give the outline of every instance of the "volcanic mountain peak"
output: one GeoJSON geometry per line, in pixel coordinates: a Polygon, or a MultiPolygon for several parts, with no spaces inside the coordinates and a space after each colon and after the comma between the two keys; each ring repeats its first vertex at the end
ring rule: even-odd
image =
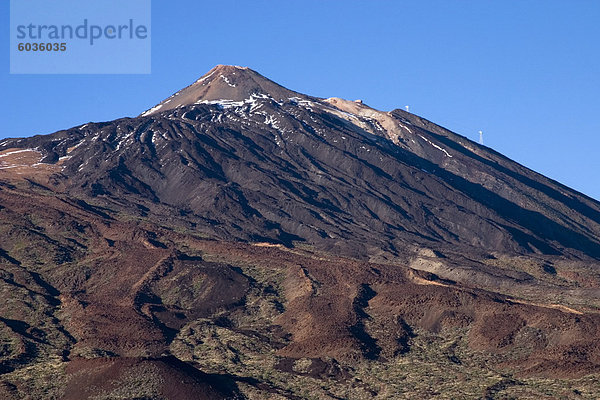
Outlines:
{"type": "Polygon", "coordinates": [[[337,98],[321,99],[292,92],[248,68],[218,65],[195,82],[138,117],[99,124],[88,124],[46,136],[0,141],[0,173],[39,176],[77,195],[126,200],[152,210],[161,204],[189,214],[208,236],[290,244],[294,241],[304,241],[325,250],[343,247],[359,256],[370,257],[381,251],[396,256],[399,243],[418,243],[424,246],[471,246],[470,251],[564,254],[572,252],[600,259],[600,205],[481,146],[402,109],[384,113],[359,102],[337,98]]]}
{"type": "Polygon", "coordinates": [[[220,100],[241,101],[256,96],[266,96],[278,100],[294,97],[307,97],[287,89],[266,78],[250,68],[230,65],[217,65],[189,86],[177,92],[154,107],[141,114],[141,116],[148,116],[160,112],[190,105],[220,100]]]}
{"type": "Polygon", "coordinates": [[[7,301],[0,303],[0,399],[57,398],[82,400],[95,398],[198,399],[271,398],[365,398],[430,398],[436,385],[447,398],[541,398],[563,398],[577,386],[582,398],[597,398],[600,360],[600,204],[493,151],[404,110],[379,111],[359,101],[311,97],[295,93],[246,68],[221,65],[139,117],[86,124],[52,134],[0,140],[0,288],[7,301]]]}

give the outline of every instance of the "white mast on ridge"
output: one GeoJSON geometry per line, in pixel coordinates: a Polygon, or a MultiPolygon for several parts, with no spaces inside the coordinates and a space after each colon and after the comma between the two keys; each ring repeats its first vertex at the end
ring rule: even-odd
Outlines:
{"type": "Polygon", "coordinates": [[[480,129],[479,134],[479,144],[483,144],[482,145],[484,144],[483,137],[483,133],[480,129]]]}
{"type": "Polygon", "coordinates": [[[409,106],[407,105],[406,104],[405,108],[408,113],[409,111],[409,106]]]}

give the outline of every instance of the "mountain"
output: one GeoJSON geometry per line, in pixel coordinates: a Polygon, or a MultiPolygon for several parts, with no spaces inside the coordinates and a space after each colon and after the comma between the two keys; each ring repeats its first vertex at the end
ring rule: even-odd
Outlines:
{"type": "Polygon", "coordinates": [[[8,399],[27,393],[68,398],[363,398],[419,398],[441,396],[472,398],[535,397],[567,393],[592,394],[600,363],[600,203],[520,165],[498,153],[404,110],[382,112],[357,101],[317,98],[290,91],[249,68],[219,65],[189,86],[136,117],[87,124],[48,135],[0,141],[0,266],[5,297],[10,299],[0,310],[4,341],[0,392],[8,399]]]}
{"type": "Polygon", "coordinates": [[[237,102],[266,96],[276,101],[280,101],[295,97],[306,99],[305,96],[287,89],[268,79],[256,72],[246,67],[218,65],[191,85],[177,92],[141,115],[146,116],[195,104],[218,102],[222,100],[237,102]]]}

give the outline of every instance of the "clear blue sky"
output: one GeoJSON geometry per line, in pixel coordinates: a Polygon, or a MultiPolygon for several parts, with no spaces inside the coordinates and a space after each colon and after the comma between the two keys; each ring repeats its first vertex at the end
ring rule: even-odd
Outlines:
{"type": "MultiPolygon", "coordinates": [[[[0,77],[2,122],[0,137],[26,136],[54,131],[90,121],[101,121],[136,115],[192,82],[216,64],[232,64],[248,66],[291,89],[321,97],[359,98],[375,108],[389,110],[410,105],[410,111],[477,141],[479,129],[484,131],[486,145],[533,169],[598,199],[600,194],[600,0],[443,1],[341,1],[252,1],[152,0],[152,73],[148,75],[9,75],[8,29],[0,30],[2,73],[0,77]]],[[[8,27],[9,9],[7,0],[2,4],[0,24],[8,27]]]]}

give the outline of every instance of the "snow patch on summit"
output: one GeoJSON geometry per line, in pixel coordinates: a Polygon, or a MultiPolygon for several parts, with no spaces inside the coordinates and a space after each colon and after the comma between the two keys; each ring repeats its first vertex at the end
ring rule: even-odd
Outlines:
{"type": "Polygon", "coordinates": [[[228,84],[231,87],[236,87],[236,85],[231,83],[227,77],[223,75],[220,75],[220,76],[224,82],[228,84]]]}
{"type": "Polygon", "coordinates": [[[251,109],[256,106],[257,100],[262,99],[273,99],[269,96],[261,93],[253,94],[248,98],[243,100],[237,101],[225,99],[211,100],[200,100],[193,104],[203,104],[218,105],[220,108],[225,109],[236,107],[240,107],[248,104],[252,105],[251,109]]]}
{"type": "Polygon", "coordinates": [[[213,72],[207,75],[200,78],[193,83],[196,84],[203,82],[212,76],[216,71],[213,71],[213,72]]]}

